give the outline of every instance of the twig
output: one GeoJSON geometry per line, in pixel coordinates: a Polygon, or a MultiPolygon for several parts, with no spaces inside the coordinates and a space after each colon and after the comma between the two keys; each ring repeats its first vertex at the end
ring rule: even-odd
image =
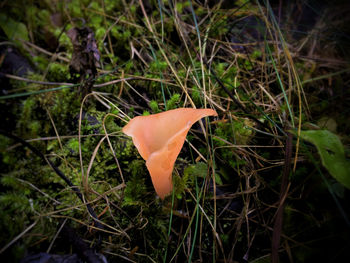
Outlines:
{"type": "Polygon", "coordinates": [[[0,250],[0,254],[1,254],[8,248],[13,244],[25,234],[36,225],[39,219],[38,219],[33,223],[31,225],[18,235],[10,242],[6,245],[0,250]]]}
{"type": "Polygon", "coordinates": [[[285,163],[283,171],[282,183],[281,184],[280,199],[275,221],[273,229],[272,242],[272,252],[271,257],[272,263],[278,263],[279,261],[278,250],[279,248],[282,229],[283,217],[285,202],[288,193],[289,183],[289,178],[290,168],[292,156],[292,143],[293,135],[287,132],[286,146],[285,153],[285,163]]]}
{"type": "Polygon", "coordinates": [[[46,50],[33,44],[33,43],[26,41],[19,40],[22,42],[22,43],[27,45],[47,55],[51,57],[53,56],[57,56],[57,58],[65,62],[69,63],[70,61],[71,60],[58,54],[53,53],[46,50]]]}
{"type": "Polygon", "coordinates": [[[56,204],[60,204],[62,203],[58,201],[53,198],[46,193],[41,190],[31,183],[26,181],[19,178],[16,178],[16,180],[18,180],[20,182],[28,185],[34,189],[39,192],[46,197],[52,201],[56,204]]]}
{"type": "Polygon", "coordinates": [[[26,78],[10,74],[8,74],[0,72],[0,76],[4,76],[4,77],[16,80],[24,81],[30,83],[40,84],[44,85],[48,85],[61,86],[59,85],[69,86],[74,85],[73,83],[57,82],[53,82],[39,81],[26,78]]]}
{"type": "Polygon", "coordinates": [[[66,223],[68,219],[66,217],[58,230],[50,243],[50,244],[46,252],[46,253],[50,253],[50,251],[55,241],[63,228],[66,223]]]}

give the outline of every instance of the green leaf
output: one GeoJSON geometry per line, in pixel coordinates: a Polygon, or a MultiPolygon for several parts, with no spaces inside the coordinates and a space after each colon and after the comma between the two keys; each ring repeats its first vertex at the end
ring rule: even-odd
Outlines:
{"type": "Polygon", "coordinates": [[[345,157],[344,148],[338,136],[327,130],[309,130],[307,131],[301,131],[300,137],[305,140],[315,145],[321,158],[323,166],[327,169],[332,176],[340,183],[346,187],[350,189],[350,163],[345,157]]]}
{"type": "Polygon", "coordinates": [[[3,13],[0,13],[0,26],[5,33],[9,39],[15,40],[20,39],[28,41],[29,40],[28,33],[26,26],[22,23],[14,20],[3,13]]]}

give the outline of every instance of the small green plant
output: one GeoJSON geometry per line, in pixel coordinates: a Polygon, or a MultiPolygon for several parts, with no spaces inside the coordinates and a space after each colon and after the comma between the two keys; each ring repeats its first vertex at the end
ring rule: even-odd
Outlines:
{"type": "Polygon", "coordinates": [[[346,159],[343,145],[340,140],[336,135],[329,131],[325,130],[309,130],[307,131],[301,131],[300,135],[302,139],[303,139],[312,143],[315,145],[321,158],[322,164],[336,180],[346,187],[350,189],[350,162],[346,159]]]}

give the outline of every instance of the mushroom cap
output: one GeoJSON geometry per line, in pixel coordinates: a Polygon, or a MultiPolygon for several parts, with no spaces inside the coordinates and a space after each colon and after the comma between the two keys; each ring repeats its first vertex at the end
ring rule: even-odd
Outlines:
{"type": "Polygon", "coordinates": [[[175,161],[184,143],[187,134],[192,125],[201,118],[208,116],[217,116],[216,110],[208,109],[179,108],[156,114],[145,116],[139,116],[132,119],[122,130],[126,135],[131,136],[134,144],[138,150],[142,158],[146,160],[146,165],[151,176],[152,182],[157,193],[162,199],[172,191],[172,173],[175,161]]]}

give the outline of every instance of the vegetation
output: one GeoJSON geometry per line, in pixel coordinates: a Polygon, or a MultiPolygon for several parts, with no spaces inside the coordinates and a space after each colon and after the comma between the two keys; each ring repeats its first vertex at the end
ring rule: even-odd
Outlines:
{"type": "Polygon", "coordinates": [[[88,248],[105,256],[109,262],[279,262],[335,262],[349,257],[350,239],[350,218],[349,201],[350,178],[349,65],[348,16],[340,0],[328,7],[325,3],[305,0],[272,5],[267,1],[238,1],[142,0],[138,1],[108,0],[32,1],[16,0],[0,2],[0,54],[1,109],[0,244],[0,256],[16,263],[30,253],[70,254],[79,252],[71,238],[65,238],[68,226],[88,248]],[[122,133],[123,126],[134,116],[153,114],[181,107],[212,108],[220,115],[216,118],[207,118],[192,127],[173,171],[174,192],[163,201],[156,194],[144,162],[129,137],[122,133]]]}

